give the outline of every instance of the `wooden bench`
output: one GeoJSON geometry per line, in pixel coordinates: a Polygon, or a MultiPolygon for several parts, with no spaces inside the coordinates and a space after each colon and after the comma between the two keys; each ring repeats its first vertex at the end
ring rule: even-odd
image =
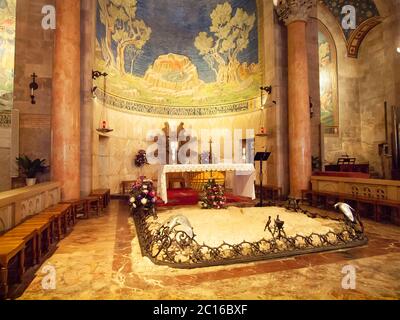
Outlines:
{"type": "Polygon", "coordinates": [[[25,228],[27,229],[31,228],[37,230],[37,255],[39,260],[47,253],[49,252],[51,244],[54,243],[54,222],[55,220],[54,215],[46,216],[41,216],[37,215],[32,218],[24,222],[16,228],[21,228],[21,229],[25,228]]]}
{"type": "Polygon", "coordinates": [[[85,220],[89,218],[89,207],[88,200],[86,199],[73,199],[75,200],[64,201],[60,203],[64,204],[68,204],[71,205],[72,215],[73,213],[74,220],[79,219],[81,214],[85,220]]]}
{"type": "Polygon", "coordinates": [[[91,211],[92,212],[96,213],[97,216],[100,216],[100,212],[102,209],[101,198],[97,196],[90,196],[83,199],[87,202],[88,213],[90,215],[91,211]]]}
{"type": "Polygon", "coordinates": [[[72,229],[75,223],[75,220],[71,204],[66,204],[61,203],[54,206],[48,208],[38,215],[40,217],[49,217],[53,216],[55,220],[55,225],[57,228],[57,236],[59,240],[68,233],[68,230],[72,229]]]}
{"type": "Polygon", "coordinates": [[[314,206],[322,205],[325,208],[332,206],[328,206],[329,199],[333,200],[333,204],[337,202],[347,202],[355,207],[356,210],[362,212],[362,206],[368,205],[373,207],[373,217],[372,217],[375,221],[380,222],[382,214],[382,209],[387,208],[391,208],[391,221],[396,224],[400,226],[400,201],[396,201],[384,199],[380,199],[356,195],[340,193],[330,192],[325,192],[306,190],[302,190],[302,202],[308,202],[309,205],[314,206]]]}
{"type": "Polygon", "coordinates": [[[100,198],[102,207],[103,209],[107,208],[110,202],[111,198],[111,193],[110,189],[95,189],[97,190],[93,190],[89,196],[92,197],[96,197],[96,196],[100,198]]]}
{"type": "Polygon", "coordinates": [[[38,236],[39,234],[37,229],[33,227],[17,227],[4,234],[1,238],[0,236],[0,241],[11,239],[24,240],[26,244],[25,255],[25,267],[28,268],[33,266],[39,263],[39,257],[37,248],[38,236]],[[31,250],[31,255],[30,253],[31,250]]]}
{"type": "Polygon", "coordinates": [[[9,265],[11,260],[15,258],[18,259],[18,273],[19,281],[21,281],[23,276],[25,272],[25,261],[24,263],[25,255],[25,240],[9,238],[10,239],[1,238],[0,245],[0,299],[6,299],[8,295],[8,289],[10,284],[12,284],[9,278],[9,265]]]}
{"type": "Polygon", "coordinates": [[[396,201],[389,200],[383,199],[378,199],[377,203],[376,218],[377,222],[381,221],[382,211],[386,208],[390,208],[391,212],[390,217],[391,215],[391,221],[393,224],[400,225],[400,202],[396,201]]]}
{"type": "MultiPolygon", "coordinates": [[[[8,297],[9,286],[21,281],[26,270],[40,263],[50,251],[52,244],[57,240],[67,233],[68,227],[73,227],[75,220],[71,204],[59,204],[44,210],[44,211],[29,218],[14,228],[0,236],[0,300],[8,297]],[[17,270],[17,278],[13,279],[14,274],[13,270],[17,270]],[[14,267],[18,264],[18,268],[14,267]]],[[[99,202],[99,198],[95,198],[97,202],[99,202]]]]}
{"type": "Polygon", "coordinates": [[[125,181],[121,181],[121,194],[126,196],[130,193],[132,185],[137,181],[134,180],[129,180],[125,181]]]}
{"type": "MultiPolygon", "coordinates": [[[[263,185],[263,198],[265,199],[269,199],[273,201],[280,200],[282,199],[282,188],[280,187],[275,186],[271,185],[263,185]]],[[[256,194],[260,195],[260,186],[258,185],[256,185],[256,194]]]]}
{"type": "Polygon", "coordinates": [[[44,252],[48,252],[50,248],[51,230],[51,226],[54,216],[46,217],[35,215],[13,229],[0,236],[0,299],[7,299],[9,286],[21,281],[26,270],[40,262],[44,252]],[[13,264],[12,261],[18,262],[17,280],[15,281],[10,277],[13,264]]]}

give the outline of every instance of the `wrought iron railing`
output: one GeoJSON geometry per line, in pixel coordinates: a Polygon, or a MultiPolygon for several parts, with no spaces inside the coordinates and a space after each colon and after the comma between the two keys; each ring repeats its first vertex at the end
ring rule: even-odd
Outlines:
{"type": "Polygon", "coordinates": [[[286,209],[299,214],[304,214],[313,219],[317,218],[328,219],[342,223],[342,228],[336,232],[330,231],[324,234],[313,233],[306,235],[287,236],[284,230],[284,222],[279,220],[279,216],[273,223],[270,218],[265,228],[271,235],[270,239],[262,239],[256,242],[250,242],[244,241],[238,244],[232,244],[224,243],[217,247],[198,243],[195,238],[190,237],[185,231],[171,230],[166,225],[156,229],[150,228],[149,218],[158,219],[155,213],[151,215],[139,209],[132,212],[143,256],[150,258],[155,264],[186,269],[248,262],[286,257],[303,254],[348,248],[364,245],[368,242],[361,220],[357,223],[352,223],[345,219],[334,218],[315,213],[289,205],[286,209]]]}

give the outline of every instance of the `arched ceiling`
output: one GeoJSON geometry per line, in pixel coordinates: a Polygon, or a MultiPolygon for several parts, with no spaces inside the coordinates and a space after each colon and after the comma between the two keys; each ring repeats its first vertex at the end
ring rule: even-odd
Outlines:
{"type": "Polygon", "coordinates": [[[320,4],[326,6],[338,22],[342,30],[347,43],[347,49],[349,57],[357,58],[360,45],[367,34],[371,30],[381,22],[381,16],[377,7],[373,0],[319,0],[320,4]],[[342,22],[346,15],[343,11],[343,7],[347,5],[353,6],[355,8],[356,24],[356,29],[346,29],[342,27],[342,22]]]}

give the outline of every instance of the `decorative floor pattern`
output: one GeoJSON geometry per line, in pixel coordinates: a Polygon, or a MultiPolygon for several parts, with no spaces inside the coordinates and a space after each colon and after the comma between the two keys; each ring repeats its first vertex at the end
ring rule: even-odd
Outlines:
{"type": "Polygon", "coordinates": [[[38,271],[33,281],[20,299],[196,299],[400,299],[400,227],[379,224],[369,221],[365,221],[369,244],[361,248],[299,256],[288,259],[192,270],[182,270],[153,265],[148,259],[141,256],[134,226],[127,205],[122,201],[113,201],[102,217],[79,221],[73,232],[59,244],[57,251],[38,271]],[[342,290],[342,268],[347,265],[353,265],[357,269],[356,290],[342,290]],[[56,290],[44,290],[41,283],[45,276],[43,268],[48,265],[54,266],[56,271],[56,290]]]}

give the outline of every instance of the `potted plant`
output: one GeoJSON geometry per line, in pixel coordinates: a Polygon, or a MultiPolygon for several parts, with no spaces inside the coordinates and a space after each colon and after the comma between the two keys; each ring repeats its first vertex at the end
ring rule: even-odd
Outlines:
{"type": "Polygon", "coordinates": [[[24,155],[23,155],[15,159],[16,160],[18,165],[23,174],[26,178],[26,182],[27,186],[31,186],[36,184],[36,178],[38,173],[42,173],[48,168],[44,165],[46,160],[44,159],[39,159],[31,160],[28,156],[24,155]]]}

